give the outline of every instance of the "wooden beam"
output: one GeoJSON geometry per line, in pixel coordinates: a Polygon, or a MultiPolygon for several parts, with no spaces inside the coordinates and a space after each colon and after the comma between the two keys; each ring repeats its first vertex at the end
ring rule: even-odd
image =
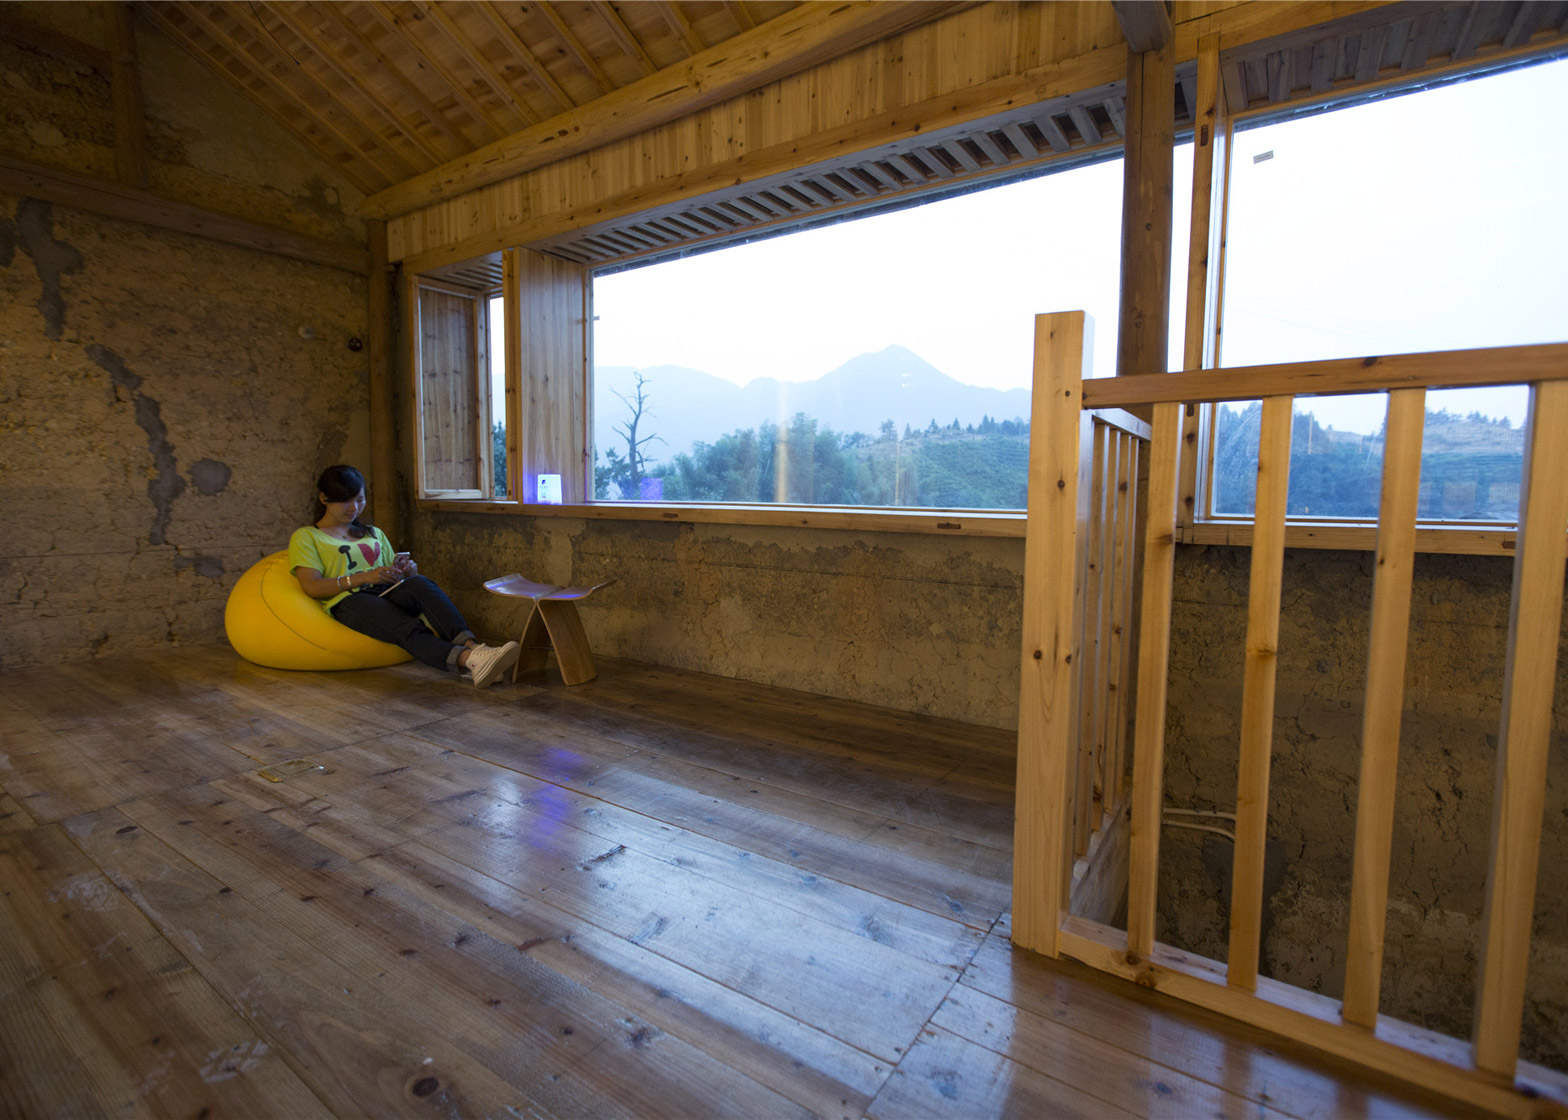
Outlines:
{"type": "Polygon", "coordinates": [[[506,79],[464,34],[443,6],[426,0],[416,0],[416,6],[443,31],[462,55],[480,74],[491,89],[515,110],[526,126],[537,123],[540,118],[521,98],[506,79]]]}
{"type": "Polygon", "coordinates": [[[965,5],[946,0],[918,3],[890,2],[808,3],[760,26],[577,109],[571,110],[365,200],[360,211],[368,217],[390,218],[630,136],[765,85],[770,82],[955,11],[965,5]]]}
{"type": "Polygon", "coordinates": [[[588,76],[602,94],[616,89],[616,84],[602,69],[550,3],[535,4],[535,9],[545,15],[561,42],[564,52],[569,55],[588,76]]]}
{"type": "Polygon", "coordinates": [[[403,23],[384,0],[372,0],[368,7],[391,33],[409,46],[443,81],[481,130],[488,130],[489,134],[504,133],[504,128],[479,104],[447,66],[426,49],[423,43],[405,27],[403,23]]]}
{"type": "Polygon", "coordinates": [[[705,48],[696,35],[690,23],[678,9],[676,5],[668,0],[654,0],[654,5],[667,24],[681,41],[688,55],[696,55],[705,48]]]}
{"type": "Polygon", "coordinates": [[[653,73],[659,68],[611,3],[602,3],[593,6],[627,55],[637,62],[643,77],[653,73]]]}
{"type": "Polygon", "coordinates": [[[370,266],[365,249],[327,241],[166,199],[148,191],[0,156],[0,190],[23,196],[33,197],[97,214],[220,241],[229,244],[361,274],[370,266]]]}
{"type": "Polygon", "coordinates": [[[395,384],[396,376],[397,331],[393,302],[394,268],[388,263],[385,222],[371,221],[366,223],[369,246],[369,266],[367,304],[367,351],[370,373],[371,481],[375,522],[394,542],[399,539],[399,502],[397,464],[398,431],[395,384]]]}
{"type": "Polygon", "coordinates": [[[146,128],[134,25],[134,8],[129,4],[111,1],[100,4],[108,31],[111,59],[111,91],[114,108],[116,173],[120,183],[144,189],[149,181],[146,128]]]}
{"type": "Polygon", "coordinates": [[[561,110],[569,110],[575,107],[576,103],[554,78],[534,52],[522,39],[491,0],[478,0],[476,7],[492,25],[503,43],[528,73],[541,90],[553,98],[561,110]]]}
{"type": "MultiPolygon", "coordinates": [[[[396,109],[380,95],[373,83],[366,82],[354,72],[351,66],[326,47],[319,30],[314,30],[306,26],[299,14],[307,8],[273,1],[262,5],[288,27],[301,42],[351,89],[368,97],[376,106],[384,117],[418,149],[430,159],[439,162],[444,158],[419,135],[416,128],[406,123],[396,109]]],[[[380,131],[360,118],[362,124],[379,137],[380,131]]],[[[330,11],[327,5],[318,5],[309,10],[330,11]]]]}
{"type": "Polygon", "coordinates": [[[1241,367],[1212,371],[1157,374],[1126,378],[1096,378],[1084,386],[1085,407],[1125,407],[1130,404],[1246,400],[1275,395],[1313,396],[1379,391],[1388,388],[1453,388],[1568,379],[1568,343],[1557,343],[1241,367]]]}
{"type": "Polygon", "coordinates": [[[1167,369],[1171,257],[1175,79],[1174,50],[1168,46],[1158,50],[1127,54],[1127,131],[1125,141],[1121,255],[1121,284],[1117,374],[1159,374],[1167,369]]]}
{"type": "Polygon", "coordinates": [[[383,73],[394,79],[415,102],[429,123],[465,152],[471,149],[472,142],[447,121],[446,117],[424,93],[404,75],[401,68],[395,65],[373,44],[336,8],[330,5],[319,5],[318,10],[322,11],[377,69],[378,73],[383,73]]]}
{"type": "Polygon", "coordinates": [[[1164,0],[1111,0],[1111,4],[1130,50],[1136,53],[1164,49],[1173,39],[1173,27],[1169,9],[1164,0]]]}

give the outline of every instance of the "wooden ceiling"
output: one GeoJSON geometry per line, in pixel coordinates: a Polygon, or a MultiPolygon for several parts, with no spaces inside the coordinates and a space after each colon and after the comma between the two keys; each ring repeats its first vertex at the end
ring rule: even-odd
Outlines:
{"type": "Polygon", "coordinates": [[[368,194],[406,181],[504,137],[577,108],[683,61],[799,6],[794,0],[642,0],[631,2],[518,3],[495,0],[320,0],[306,3],[278,0],[138,2],[137,14],[153,22],[368,194]]]}

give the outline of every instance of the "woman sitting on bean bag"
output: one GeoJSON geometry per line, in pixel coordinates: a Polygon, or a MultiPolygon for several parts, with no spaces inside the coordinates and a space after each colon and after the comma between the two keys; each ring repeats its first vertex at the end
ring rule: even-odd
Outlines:
{"type": "Polygon", "coordinates": [[[399,646],[415,658],[441,671],[466,672],[479,688],[494,683],[519,660],[520,646],[514,641],[495,648],[479,642],[453,603],[433,581],[417,574],[417,566],[406,553],[395,554],[384,533],[359,518],[366,503],[363,475],[350,465],[329,466],[318,479],[314,523],[296,530],[289,541],[288,563],[301,588],[338,622],[373,638],[399,646]]]}

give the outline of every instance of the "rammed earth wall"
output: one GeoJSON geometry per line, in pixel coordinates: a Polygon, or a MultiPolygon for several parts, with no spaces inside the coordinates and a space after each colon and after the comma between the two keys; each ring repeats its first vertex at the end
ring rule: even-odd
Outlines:
{"type": "MultiPolygon", "coordinates": [[[[282,546],[289,530],[307,518],[311,483],[320,466],[368,451],[368,364],[347,342],[366,333],[366,289],[363,277],[0,192],[0,585],[0,666],[58,662],[161,645],[220,641],[226,591],[253,560],[282,546]]],[[[167,196],[323,237],[350,238],[357,195],[255,109],[162,38],[143,34],[140,41],[147,104],[152,188],[167,196]]],[[[113,175],[111,102],[103,74],[0,39],[0,152],[29,162],[101,177],[113,175]]],[[[28,17],[97,43],[92,5],[26,5],[28,17]]]]}

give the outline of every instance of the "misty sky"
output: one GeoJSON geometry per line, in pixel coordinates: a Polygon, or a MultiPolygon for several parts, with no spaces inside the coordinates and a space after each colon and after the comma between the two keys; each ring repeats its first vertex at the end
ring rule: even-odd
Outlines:
{"type": "MultiPolygon", "coordinates": [[[[1568,102],[1568,60],[1237,133],[1232,164],[1224,365],[1568,340],[1568,146],[1560,114],[1568,102]]],[[[858,354],[901,343],[962,382],[1004,389],[1029,386],[1034,313],[1081,307],[1093,318],[1095,373],[1114,371],[1122,165],[1119,159],[907,210],[595,278],[596,365],[684,365],[742,384],[756,377],[813,380],[858,354]]],[[[1431,400],[1431,406],[1523,418],[1523,390],[1478,390],[1431,400]]],[[[1338,428],[1374,432],[1383,418],[1379,400],[1301,401],[1338,428]]],[[[1184,273],[1192,148],[1177,152],[1174,253],[1184,273]]],[[[1170,343],[1173,362],[1180,361],[1180,335],[1170,343]]]]}

